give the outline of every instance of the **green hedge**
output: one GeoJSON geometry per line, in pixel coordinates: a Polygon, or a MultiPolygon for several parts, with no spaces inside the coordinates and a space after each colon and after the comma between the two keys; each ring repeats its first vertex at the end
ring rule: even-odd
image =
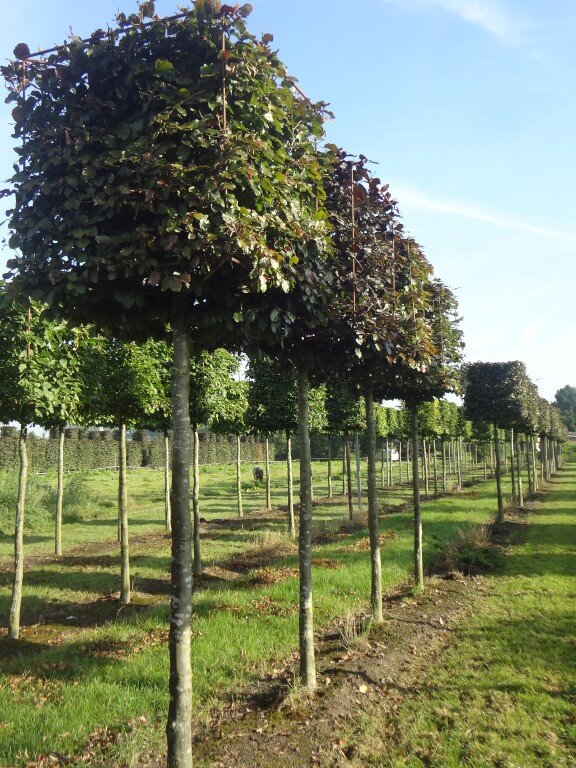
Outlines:
{"type": "MultiPolygon", "coordinates": [[[[69,470],[86,470],[116,466],[118,462],[118,434],[110,430],[100,431],[81,428],[66,428],[65,433],[65,467],[69,470]]],[[[162,468],[164,464],[164,440],[162,436],[152,436],[146,431],[136,431],[127,441],[127,462],[129,467],[141,467],[162,468]]],[[[200,463],[233,463],[236,457],[236,438],[232,436],[222,436],[209,433],[200,433],[200,463]]],[[[40,437],[30,433],[28,440],[28,452],[30,465],[33,470],[44,471],[57,468],[58,437],[53,433],[48,437],[40,437]]],[[[15,469],[18,465],[18,429],[3,426],[0,430],[0,469],[15,469]]],[[[251,436],[242,437],[242,461],[261,464],[264,460],[264,443],[262,439],[251,436]]],[[[274,459],[274,446],[271,444],[271,459],[274,459]]]]}

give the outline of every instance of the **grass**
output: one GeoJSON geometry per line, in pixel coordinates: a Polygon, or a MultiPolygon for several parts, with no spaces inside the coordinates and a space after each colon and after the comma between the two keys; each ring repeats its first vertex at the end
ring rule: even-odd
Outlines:
{"type": "Polygon", "coordinates": [[[573,607],[576,590],[576,531],[574,515],[576,495],[576,465],[570,465],[553,480],[545,501],[536,502],[522,541],[510,549],[504,570],[485,577],[477,590],[473,610],[457,630],[456,637],[440,660],[428,669],[419,687],[398,710],[393,724],[383,732],[381,720],[366,720],[356,765],[386,768],[492,768],[573,768],[576,762],[576,669],[574,663],[576,647],[576,618],[573,607]]]}
{"type": "MultiPolygon", "coordinates": [[[[45,511],[33,518],[27,533],[28,564],[25,579],[22,639],[16,643],[0,638],[1,683],[0,710],[0,766],[23,766],[39,754],[62,753],[76,766],[89,757],[96,766],[102,752],[102,765],[128,766],[147,753],[163,750],[168,670],[167,639],[169,540],[163,533],[162,473],[143,470],[129,473],[134,599],[132,606],[121,608],[115,598],[118,587],[114,473],[96,472],[68,477],[69,521],[64,528],[64,558],[51,558],[52,538],[45,511]]],[[[237,693],[238,689],[293,656],[297,647],[297,554],[286,543],[284,515],[247,519],[243,525],[216,525],[215,520],[235,520],[234,467],[202,467],[201,513],[212,526],[204,536],[204,560],[211,577],[198,582],[194,598],[193,644],[194,710],[199,721],[237,693]],[[213,569],[250,548],[262,551],[250,570],[213,569]],[[266,569],[281,569],[282,580],[270,579],[266,569]]],[[[316,625],[321,628],[366,609],[369,598],[369,557],[364,529],[340,536],[335,533],[347,515],[344,501],[321,498],[324,466],[315,466],[317,500],[315,514],[321,542],[314,547],[315,568],[314,579],[316,625]]],[[[391,589],[410,577],[412,532],[408,487],[383,491],[381,501],[387,510],[404,503],[403,511],[388,511],[381,519],[384,590],[391,589]]],[[[463,525],[484,523],[494,511],[494,487],[491,483],[426,504],[424,511],[426,541],[449,541],[463,525]]],[[[0,610],[7,616],[10,592],[10,538],[4,537],[0,544],[0,610]]],[[[249,468],[244,486],[245,512],[263,510],[264,491],[252,483],[249,468]]],[[[284,466],[274,464],[273,505],[285,504],[284,466]]],[[[47,497],[54,478],[48,475],[36,479],[47,497]]]]}

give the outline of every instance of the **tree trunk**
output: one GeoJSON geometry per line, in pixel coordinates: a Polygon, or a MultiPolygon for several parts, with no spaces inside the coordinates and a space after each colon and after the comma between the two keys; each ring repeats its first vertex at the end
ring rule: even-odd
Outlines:
{"type": "Polygon", "coordinates": [[[497,491],[498,508],[497,523],[500,524],[504,522],[504,508],[502,494],[502,479],[501,462],[500,445],[498,431],[496,424],[493,425],[494,440],[495,468],[497,491]]]}
{"type": "Polygon", "coordinates": [[[14,543],[14,569],[12,598],[9,617],[8,635],[9,639],[18,639],[20,632],[20,618],[23,586],[24,566],[24,527],[25,505],[28,471],[27,440],[27,427],[21,425],[19,439],[19,478],[14,543]]]}
{"type": "Polygon", "coordinates": [[[462,492],[463,486],[463,469],[464,471],[463,462],[463,449],[462,444],[463,442],[462,437],[459,437],[456,444],[457,457],[458,481],[458,490],[462,492]]]}
{"type": "Polygon", "coordinates": [[[129,604],[131,599],[130,580],[130,568],[128,522],[127,482],[126,439],[126,424],[121,422],[120,427],[119,464],[119,486],[118,491],[120,534],[121,572],[121,588],[120,601],[124,604],[129,604]]]}
{"type": "Polygon", "coordinates": [[[534,491],[537,491],[539,489],[538,474],[537,462],[536,453],[536,440],[535,436],[531,436],[531,457],[532,463],[533,485],[534,491]]]}
{"type": "Polygon", "coordinates": [[[390,445],[388,438],[386,441],[387,472],[387,486],[390,487],[392,486],[392,461],[390,445]]]}
{"type": "Polygon", "coordinates": [[[168,430],[165,430],[164,435],[164,495],[165,517],[165,528],[167,532],[171,532],[171,519],[170,496],[170,443],[168,430]]]}
{"type": "Polygon", "coordinates": [[[528,483],[528,491],[530,495],[535,491],[534,487],[532,471],[531,452],[531,444],[532,438],[529,434],[526,438],[526,463],[528,483]]]}
{"type": "Polygon", "coordinates": [[[446,495],[447,491],[447,468],[446,463],[447,465],[446,456],[446,440],[441,440],[442,448],[442,476],[443,490],[443,494],[446,495]]]}
{"type": "Polygon", "coordinates": [[[399,484],[402,485],[403,481],[403,470],[402,447],[402,441],[400,438],[399,443],[398,451],[399,457],[399,484]]]}
{"type": "Polygon", "coordinates": [[[172,328],[174,347],[171,402],[173,426],[172,447],[172,487],[171,498],[172,520],[170,630],[169,641],[170,669],[169,687],[170,699],[167,724],[168,768],[192,768],[191,724],[192,714],[191,633],[192,592],[192,572],[191,521],[189,505],[190,437],[189,396],[190,366],[190,340],[183,307],[179,312],[178,295],[174,303],[178,303],[173,313],[172,328]]]}
{"type": "Polygon", "coordinates": [[[270,458],[269,441],[269,437],[270,436],[266,435],[265,442],[265,453],[266,475],[266,486],[265,490],[266,494],[266,508],[270,510],[272,506],[271,497],[271,489],[270,466],[270,458]]]}
{"type": "Polygon", "coordinates": [[[243,517],[242,489],[241,482],[241,439],[239,433],[236,437],[236,478],[237,500],[238,517],[243,517]]]}
{"type": "Polygon", "coordinates": [[[359,438],[358,431],[355,434],[355,450],[356,472],[357,500],[357,510],[359,515],[361,515],[363,510],[362,501],[361,467],[361,462],[359,438]]]}
{"type": "Polygon", "coordinates": [[[434,491],[435,497],[438,497],[438,483],[437,460],[437,447],[436,440],[433,440],[432,444],[433,458],[434,485],[434,491]]]}
{"type": "Polygon", "coordinates": [[[309,390],[308,374],[306,370],[297,369],[298,393],[298,428],[300,451],[300,506],[299,551],[300,589],[299,615],[300,680],[310,692],[317,688],[315,661],[314,644],[312,585],[312,540],[311,455],[310,449],[308,396],[309,390]]]}
{"type": "Polygon", "coordinates": [[[296,530],[294,510],[293,476],[291,439],[290,431],[286,431],[286,438],[287,462],[288,503],[289,534],[292,539],[296,539],[296,530]]]}
{"type": "Polygon", "coordinates": [[[385,453],[385,449],[384,444],[381,444],[380,461],[380,487],[383,489],[385,485],[385,479],[384,481],[385,471],[385,465],[384,461],[385,453]]]}
{"type": "Polygon", "coordinates": [[[347,438],[345,434],[342,437],[342,495],[345,496],[346,494],[347,471],[346,450],[347,447],[346,442],[347,438]]]}
{"type": "Polygon", "coordinates": [[[345,445],[346,467],[347,486],[348,504],[349,519],[352,520],[354,516],[353,494],[352,487],[352,474],[351,467],[350,444],[349,436],[347,432],[345,435],[345,445]]]}
{"type": "Polygon", "coordinates": [[[62,529],[63,507],[64,477],[64,442],[65,438],[64,431],[64,425],[60,424],[58,431],[58,454],[57,477],[57,498],[56,513],[55,536],[55,556],[62,556],[62,529]]]}
{"type": "Polygon", "coordinates": [[[422,463],[423,471],[423,476],[425,487],[425,497],[428,498],[429,496],[429,469],[428,448],[428,444],[425,439],[423,442],[423,459],[422,463]]]}
{"type": "Polygon", "coordinates": [[[423,553],[422,546],[422,526],[420,496],[420,483],[418,462],[419,450],[418,410],[416,405],[410,405],[412,450],[412,477],[414,509],[414,580],[415,586],[418,591],[424,591],[423,553]]]}
{"type": "Polygon", "coordinates": [[[512,506],[514,510],[517,505],[516,480],[515,461],[515,435],[513,427],[510,431],[509,445],[510,451],[511,475],[511,490],[512,506]]]}
{"type": "Polygon", "coordinates": [[[200,526],[199,497],[200,480],[199,471],[199,455],[200,451],[199,434],[197,425],[194,425],[192,433],[193,441],[193,483],[192,500],[193,522],[193,576],[201,576],[203,571],[201,547],[200,526]]]}
{"type": "Polygon", "coordinates": [[[328,493],[328,497],[330,500],[333,496],[332,477],[332,467],[331,444],[331,439],[328,435],[328,467],[327,471],[328,493]]]}
{"type": "Polygon", "coordinates": [[[522,474],[522,464],[520,444],[519,444],[517,435],[516,434],[515,443],[515,448],[517,464],[517,473],[518,495],[518,506],[522,509],[524,505],[523,493],[522,474]]]}
{"type": "Polygon", "coordinates": [[[368,445],[368,467],[367,471],[368,491],[368,519],[371,560],[371,618],[376,623],[383,623],[381,561],[379,538],[376,462],[376,432],[374,414],[373,387],[370,382],[365,389],[366,418],[368,445]]]}

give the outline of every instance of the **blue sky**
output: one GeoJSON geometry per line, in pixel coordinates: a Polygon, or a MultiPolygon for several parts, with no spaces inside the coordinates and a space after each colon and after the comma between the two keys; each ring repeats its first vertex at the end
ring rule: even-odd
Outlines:
{"type": "MultiPolygon", "coordinates": [[[[280,55],[309,97],[329,102],[336,118],[327,127],[329,140],[378,163],[377,174],[391,185],[409,231],[423,246],[439,277],[456,291],[460,305],[468,360],[523,360],[543,396],[552,399],[556,390],[566,384],[576,385],[576,228],[574,184],[576,177],[576,101],[573,97],[576,74],[576,2],[567,0],[419,0],[254,0],[250,28],[273,33],[280,55]]],[[[82,36],[111,22],[117,9],[132,12],[136,3],[105,0],[80,4],[73,0],[30,0],[3,8],[0,36],[0,59],[9,59],[16,43],[27,42],[32,50],[62,42],[70,30],[82,36]]],[[[9,110],[0,105],[0,178],[9,175],[12,161],[9,110]]],[[[175,1],[159,0],[155,6],[162,15],[178,10],[175,1]]],[[[9,254],[4,248],[0,253],[0,268],[9,254]]]]}

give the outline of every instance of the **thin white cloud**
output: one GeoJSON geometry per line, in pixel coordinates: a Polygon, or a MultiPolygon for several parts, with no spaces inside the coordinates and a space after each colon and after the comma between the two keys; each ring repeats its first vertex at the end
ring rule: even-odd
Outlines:
{"type": "Polygon", "coordinates": [[[386,0],[384,1],[402,9],[412,9],[416,10],[435,7],[457,16],[466,22],[479,27],[491,36],[508,45],[519,45],[524,41],[525,23],[512,15],[499,0],[386,0]]]}
{"type": "Polygon", "coordinates": [[[395,198],[399,201],[400,210],[405,206],[428,210],[459,217],[483,222],[510,229],[518,230],[562,241],[566,244],[576,247],[576,237],[568,233],[541,227],[520,219],[483,210],[475,206],[462,201],[433,199],[427,196],[418,189],[400,184],[394,184],[392,188],[395,198]]]}

